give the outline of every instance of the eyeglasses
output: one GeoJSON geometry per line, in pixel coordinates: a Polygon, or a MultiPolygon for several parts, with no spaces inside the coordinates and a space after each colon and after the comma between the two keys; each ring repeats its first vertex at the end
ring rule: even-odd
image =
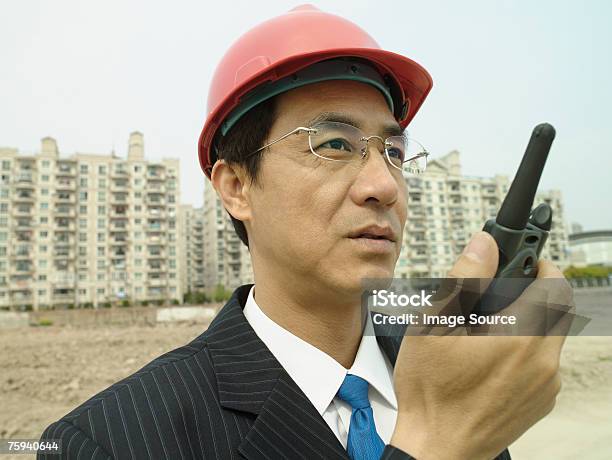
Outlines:
{"type": "Polygon", "coordinates": [[[403,135],[391,136],[384,139],[378,135],[367,136],[357,127],[344,123],[331,121],[318,123],[311,127],[299,127],[271,142],[252,152],[248,156],[255,154],[292,135],[298,135],[304,133],[308,133],[308,143],[311,153],[322,159],[330,161],[360,163],[367,155],[369,142],[373,140],[379,140],[384,147],[385,156],[389,165],[398,170],[413,174],[419,174],[425,171],[429,154],[423,145],[413,139],[403,135]]]}

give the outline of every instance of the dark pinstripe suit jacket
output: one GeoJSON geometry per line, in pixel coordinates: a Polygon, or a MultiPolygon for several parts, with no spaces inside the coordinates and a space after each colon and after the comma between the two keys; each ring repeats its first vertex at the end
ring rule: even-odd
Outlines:
{"type": "MultiPolygon", "coordinates": [[[[345,450],[311,403],[251,328],[242,311],[252,284],[238,288],[205,332],[187,345],[160,356],[134,374],[110,386],[46,428],[40,440],[61,439],[63,452],[60,458],[81,459],[131,458],[146,459],[162,459],[299,458],[349,459],[345,450]]],[[[400,341],[389,337],[379,337],[379,344],[394,365],[400,341]]],[[[38,454],[38,459],[59,458],[55,455],[38,454]]]]}

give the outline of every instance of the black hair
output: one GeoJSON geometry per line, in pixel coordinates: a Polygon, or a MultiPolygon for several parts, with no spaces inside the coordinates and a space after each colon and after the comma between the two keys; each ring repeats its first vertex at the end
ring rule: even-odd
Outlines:
{"type": "MultiPolygon", "coordinates": [[[[219,159],[224,159],[229,165],[238,165],[244,168],[248,179],[253,184],[257,183],[261,157],[263,150],[251,155],[251,153],[264,145],[276,117],[276,103],[274,97],[257,105],[240,118],[225,136],[218,136],[214,146],[219,159]]],[[[237,235],[244,244],[249,247],[247,231],[242,221],[235,218],[228,212],[237,235]]]]}

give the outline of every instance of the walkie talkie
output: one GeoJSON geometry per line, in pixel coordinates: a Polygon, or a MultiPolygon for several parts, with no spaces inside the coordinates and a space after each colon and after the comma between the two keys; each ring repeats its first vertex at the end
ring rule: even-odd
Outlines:
{"type": "Polygon", "coordinates": [[[537,275],[537,265],[539,256],[548,237],[552,222],[552,208],[547,204],[541,204],[531,210],[541,175],[555,135],[555,129],[547,122],[535,127],[516,175],[495,219],[488,220],[485,224],[483,230],[491,234],[496,241],[499,249],[499,263],[495,278],[501,279],[512,278],[516,281],[493,281],[473,312],[485,315],[496,313],[516,299],[537,275]]]}

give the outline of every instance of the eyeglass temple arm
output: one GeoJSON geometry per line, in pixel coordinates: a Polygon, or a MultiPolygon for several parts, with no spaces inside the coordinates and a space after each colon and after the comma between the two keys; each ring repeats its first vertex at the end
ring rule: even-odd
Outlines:
{"type": "Polygon", "coordinates": [[[302,127],[298,127],[286,134],[265,145],[254,151],[245,156],[245,158],[247,158],[284,139],[294,134],[296,134],[302,131],[312,132],[312,128],[302,127]]]}
{"type": "Polygon", "coordinates": [[[423,151],[425,152],[421,152],[414,156],[405,160],[404,162],[408,162],[422,157],[426,157],[429,156],[429,152],[423,151]]]}

